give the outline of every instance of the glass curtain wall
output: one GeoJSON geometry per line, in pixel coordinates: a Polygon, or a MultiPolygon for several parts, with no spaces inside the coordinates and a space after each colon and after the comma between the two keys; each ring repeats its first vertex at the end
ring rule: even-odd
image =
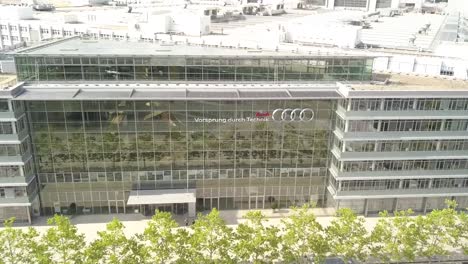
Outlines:
{"type": "Polygon", "coordinates": [[[320,205],[324,199],[330,132],[334,123],[333,118],[334,100],[313,100],[295,101],[265,100],[261,101],[99,101],[27,101],[27,109],[40,182],[43,207],[46,214],[51,214],[58,207],[69,207],[73,202],[79,211],[102,213],[114,212],[114,204],[129,212],[134,210],[125,206],[130,190],[176,189],[197,188],[197,205],[199,209],[206,208],[233,209],[270,208],[273,201],[284,207],[313,200],[320,205]],[[295,121],[283,122],[273,121],[265,114],[280,108],[311,108],[315,113],[313,121],[295,121]]]}
{"type": "Polygon", "coordinates": [[[361,58],[303,58],[291,59],[269,58],[262,59],[246,58],[202,58],[179,57],[167,58],[149,57],[145,58],[131,57],[43,57],[24,56],[15,57],[19,81],[79,81],[83,80],[100,81],[170,81],[174,82],[187,81],[238,81],[242,82],[263,81],[309,81],[313,80],[336,81],[361,81],[370,80],[371,76],[373,59],[361,58]]]}

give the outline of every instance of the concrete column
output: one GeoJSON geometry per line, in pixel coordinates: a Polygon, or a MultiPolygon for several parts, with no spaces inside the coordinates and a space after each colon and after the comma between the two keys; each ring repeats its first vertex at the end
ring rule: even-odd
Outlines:
{"type": "Polygon", "coordinates": [[[25,207],[27,211],[28,219],[29,224],[32,224],[32,220],[30,206],[26,206],[28,207],[25,207]]]}
{"type": "Polygon", "coordinates": [[[436,144],[436,150],[439,151],[440,151],[441,143],[439,139],[436,144]]]}
{"type": "Polygon", "coordinates": [[[398,198],[394,198],[393,208],[392,209],[393,213],[395,213],[398,207],[398,198]]]}
{"type": "Polygon", "coordinates": [[[334,9],[334,1],[336,0],[328,0],[327,6],[325,6],[329,9],[334,9]]]}
{"type": "Polygon", "coordinates": [[[423,198],[422,207],[422,211],[425,215],[426,214],[427,208],[427,197],[425,197],[423,198]]]}
{"type": "Polygon", "coordinates": [[[335,209],[336,210],[340,209],[340,200],[336,200],[335,209]]]}
{"type": "Polygon", "coordinates": [[[8,102],[9,112],[13,112],[13,107],[12,102],[13,101],[9,100],[8,100],[7,104],[8,102]]]}
{"type": "Polygon", "coordinates": [[[10,122],[12,126],[12,130],[13,134],[17,134],[16,123],[17,121],[18,123],[18,119],[15,123],[15,121],[12,121],[10,122]]]}
{"type": "Polygon", "coordinates": [[[195,217],[196,215],[196,203],[194,202],[192,203],[188,203],[188,216],[191,217],[195,217]]]}
{"type": "Polygon", "coordinates": [[[366,216],[367,218],[368,214],[368,199],[364,199],[364,216],[366,216]]]}

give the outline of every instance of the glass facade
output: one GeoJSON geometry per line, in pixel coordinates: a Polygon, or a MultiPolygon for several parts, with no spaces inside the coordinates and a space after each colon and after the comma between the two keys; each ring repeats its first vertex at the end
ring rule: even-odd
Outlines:
{"type": "Polygon", "coordinates": [[[334,127],[334,112],[336,100],[290,100],[230,101],[149,101],[25,101],[41,189],[42,208],[45,214],[52,214],[58,207],[67,208],[74,202],[79,212],[101,213],[133,211],[126,203],[130,190],[182,189],[196,188],[197,205],[198,209],[218,208],[223,209],[271,208],[271,202],[278,202],[282,208],[312,200],[321,205],[324,199],[331,132],[334,127]],[[273,121],[270,116],[274,109],[313,109],[314,115],[313,121],[273,121]]]}
{"type": "Polygon", "coordinates": [[[69,81],[154,81],[162,82],[205,81],[213,82],[220,81],[255,82],[255,81],[268,82],[286,81],[290,82],[303,81],[363,81],[370,80],[371,76],[373,59],[340,57],[330,58],[313,57],[307,56],[295,58],[246,58],[192,57],[188,56],[180,57],[129,57],[67,57],[59,56],[41,57],[18,55],[15,59],[17,67],[18,79],[22,81],[38,81],[42,82],[69,81]]]}

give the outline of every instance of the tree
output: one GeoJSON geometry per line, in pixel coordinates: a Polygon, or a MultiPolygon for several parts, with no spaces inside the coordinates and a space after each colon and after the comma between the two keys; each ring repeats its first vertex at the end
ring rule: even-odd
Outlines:
{"type": "Polygon", "coordinates": [[[15,218],[6,219],[4,224],[5,228],[0,231],[0,263],[11,264],[34,263],[48,263],[48,256],[46,255],[44,247],[38,241],[39,234],[32,226],[25,231],[23,229],[13,228],[13,225],[15,218]]]}
{"type": "Polygon", "coordinates": [[[457,231],[457,213],[455,210],[457,206],[456,202],[447,200],[446,203],[448,207],[441,210],[434,210],[424,216],[419,216],[415,218],[415,223],[417,230],[417,232],[414,237],[417,243],[416,252],[418,256],[427,258],[429,261],[436,256],[446,256],[450,254],[450,250],[456,247],[459,234],[457,231]]]}
{"type": "Polygon", "coordinates": [[[371,255],[385,262],[394,261],[413,261],[416,257],[416,240],[415,238],[418,234],[418,229],[414,222],[414,219],[410,217],[413,213],[411,209],[406,211],[398,211],[394,213],[394,217],[390,218],[387,211],[381,212],[380,214],[380,218],[372,231],[370,238],[371,244],[371,255]]]}
{"type": "Polygon", "coordinates": [[[279,258],[279,251],[278,247],[280,243],[281,239],[279,235],[279,229],[276,227],[271,227],[264,225],[265,217],[260,211],[249,211],[245,216],[248,222],[239,224],[234,235],[234,253],[237,258],[238,262],[269,263],[273,262],[279,258]]]}
{"type": "Polygon", "coordinates": [[[178,225],[172,218],[171,213],[156,211],[155,214],[149,222],[144,232],[140,237],[146,243],[144,247],[146,252],[145,259],[145,263],[169,263],[177,257],[179,249],[177,245],[178,239],[177,241],[178,234],[176,229],[178,225]]]}
{"type": "Polygon", "coordinates": [[[191,233],[189,228],[178,228],[176,231],[176,237],[177,253],[176,251],[177,258],[175,262],[175,263],[182,264],[189,264],[193,263],[192,260],[194,253],[195,249],[192,247],[191,240],[191,233]]]}
{"type": "Polygon", "coordinates": [[[90,244],[86,251],[86,262],[91,264],[100,263],[107,263],[111,264],[128,263],[128,264],[135,263],[135,264],[142,263],[142,256],[140,255],[141,249],[140,251],[141,246],[136,239],[132,238],[128,239],[124,233],[124,226],[118,219],[114,218],[111,222],[107,224],[105,231],[98,232],[99,237],[90,244]]]}
{"type": "Polygon", "coordinates": [[[456,229],[458,233],[456,237],[458,238],[456,246],[466,255],[468,255],[468,215],[465,210],[465,212],[458,212],[457,217],[457,225],[456,229]]]}
{"type": "Polygon", "coordinates": [[[367,231],[364,226],[364,220],[362,217],[358,217],[351,209],[346,208],[338,209],[337,216],[326,229],[326,238],[330,246],[330,251],[332,255],[342,257],[346,260],[356,259],[364,262],[368,256],[368,250],[369,236],[367,231]]]}
{"type": "Polygon", "coordinates": [[[312,256],[316,263],[322,263],[325,259],[329,249],[328,243],[326,239],[324,229],[317,221],[316,217],[310,209],[313,206],[306,204],[300,208],[293,208],[293,214],[282,221],[283,227],[282,234],[283,232],[282,243],[283,243],[282,250],[284,260],[289,263],[297,263],[304,259],[305,257],[312,256]]]}
{"type": "Polygon", "coordinates": [[[232,263],[233,261],[231,256],[232,230],[226,224],[224,220],[219,216],[219,212],[214,208],[208,215],[199,214],[195,222],[191,227],[191,232],[188,240],[192,250],[192,260],[198,263],[215,263],[219,262],[226,263],[232,263]]]}
{"type": "Polygon", "coordinates": [[[55,225],[49,228],[42,238],[46,251],[46,254],[50,256],[50,262],[65,264],[71,263],[75,264],[79,263],[83,263],[83,258],[85,247],[84,234],[77,234],[77,228],[71,224],[69,218],[62,216],[56,215],[52,218],[48,219],[48,225],[55,225]]]}

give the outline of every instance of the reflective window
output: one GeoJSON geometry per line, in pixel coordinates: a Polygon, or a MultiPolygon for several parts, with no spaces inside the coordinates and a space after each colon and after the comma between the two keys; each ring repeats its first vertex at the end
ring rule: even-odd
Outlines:
{"type": "Polygon", "coordinates": [[[326,183],[329,142],[334,103],[330,100],[273,101],[147,101],[85,101],[81,102],[31,101],[26,103],[39,177],[41,183],[55,188],[44,188],[42,202],[47,212],[53,213],[55,201],[68,207],[73,200],[78,206],[91,207],[94,212],[109,212],[108,195],[120,195],[127,200],[129,190],[140,189],[196,188],[200,192],[197,196],[207,200],[199,202],[204,206],[222,205],[226,208],[267,208],[275,201],[287,206],[304,202],[314,195],[316,202],[322,202],[326,183]],[[284,107],[313,109],[316,118],[309,122],[274,122],[267,114],[284,107]],[[70,190],[74,197],[64,192],[52,190],[70,190]],[[255,204],[248,203],[251,197],[256,197],[255,204]],[[113,186],[110,191],[102,186],[113,186]]]}
{"type": "Polygon", "coordinates": [[[130,80],[177,81],[217,81],[221,80],[240,81],[296,81],[319,80],[371,80],[372,59],[347,59],[336,58],[332,59],[302,58],[285,60],[281,59],[225,58],[168,58],[150,57],[146,58],[116,57],[85,57],[81,58],[73,57],[18,57],[16,59],[19,80],[52,81],[104,80],[113,81],[130,80]]]}

